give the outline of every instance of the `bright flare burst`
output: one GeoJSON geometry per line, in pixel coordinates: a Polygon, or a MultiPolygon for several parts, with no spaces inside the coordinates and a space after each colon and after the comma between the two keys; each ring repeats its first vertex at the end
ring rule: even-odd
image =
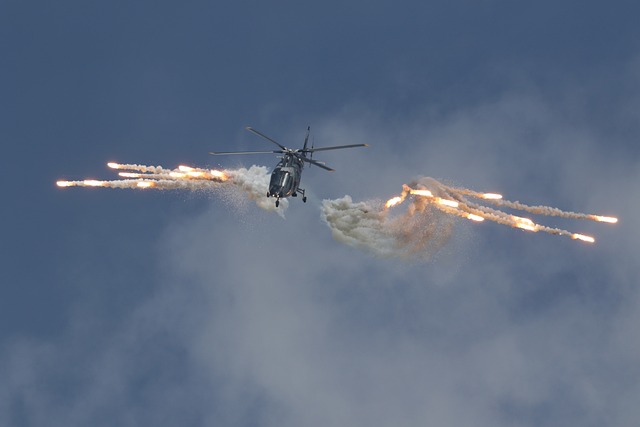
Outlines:
{"type": "Polygon", "coordinates": [[[403,200],[402,198],[398,196],[399,197],[394,197],[387,201],[385,205],[386,208],[389,208],[394,206],[402,202],[403,200]]]}
{"type": "Polygon", "coordinates": [[[478,215],[472,214],[467,214],[467,216],[466,217],[471,220],[478,222],[480,222],[484,221],[485,218],[482,217],[478,215]]]}
{"type": "Polygon", "coordinates": [[[593,237],[575,233],[571,236],[573,239],[580,240],[587,242],[594,243],[595,241],[595,239],[593,237]]]}
{"type": "Polygon", "coordinates": [[[594,215],[590,215],[589,217],[594,220],[600,222],[612,223],[613,224],[618,222],[618,219],[614,217],[610,217],[594,215]]]}
{"type": "Polygon", "coordinates": [[[489,199],[493,200],[502,199],[502,195],[493,193],[486,193],[482,195],[483,200],[484,199],[489,199]]]}
{"type": "Polygon", "coordinates": [[[425,210],[426,206],[430,205],[445,213],[458,216],[479,222],[486,219],[497,223],[532,232],[542,231],[551,234],[565,236],[578,240],[591,243],[596,242],[593,237],[556,228],[552,228],[536,223],[531,219],[509,214],[503,211],[472,202],[469,198],[483,199],[488,203],[498,206],[540,215],[553,216],[575,219],[583,219],[609,223],[617,223],[618,219],[614,217],[603,216],[563,211],[556,208],[545,206],[531,206],[520,203],[503,200],[502,195],[494,193],[482,193],[467,189],[450,187],[430,178],[422,178],[409,185],[403,185],[403,190],[400,195],[392,198],[384,205],[386,209],[399,205],[411,195],[415,196],[413,206],[410,210],[411,215],[425,210]]]}
{"type": "Polygon", "coordinates": [[[241,205],[247,199],[254,200],[258,206],[266,210],[274,211],[282,216],[288,205],[287,200],[282,200],[279,207],[275,207],[273,200],[266,197],[270,174],[264,166],[253,166],[248,169],[243,168],[232,170],[219,170],[199,168],[181,165],[174,169],[169,169],[159,166],[151,166],[135,164],[122,164],[110,162],[106,165],[112,169],[119,170],[118,175],[124,179],[101,181],[91,179],[87,180],[71,181],[62,180],[57,182],[58,187],[97,187],[127,189],[186,190],[219,190],[219,194],[229,203],[241,205]]]}
{"type": "Polygon", "coordinates": [[[58,181],[57,186],[64,187],[78,186],[85,187],[130,188],[154,188],[166,190],[171,189],[203,189],[210,188],[214,184],[229,180],[229,176],[223,171],[194,168],[182,165],[176,169],[172,170],[157,166],[149,166],[133,164],[121,164],[110,162],[106,165],[110,168],[124,171],[118,172],[118,176],[129,179],[106,181],[93,180],[71,181],[58,181]]]}

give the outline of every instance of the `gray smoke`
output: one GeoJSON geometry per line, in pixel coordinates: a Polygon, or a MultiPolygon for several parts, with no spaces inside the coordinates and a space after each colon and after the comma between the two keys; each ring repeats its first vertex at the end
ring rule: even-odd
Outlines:
{"type": "Polygon", "coordinates": [[[333,200],[324,200],[322,204],[322,218],[331,230],[334,239],[346,244],[383,257],[415,258],[429,259],[449,240],[453,230],[453,218],[438,211],[419,198],[414,199],[404,214],[392,216],[381,201],[353,202],[349,195],[342,198],[333,200]]]}

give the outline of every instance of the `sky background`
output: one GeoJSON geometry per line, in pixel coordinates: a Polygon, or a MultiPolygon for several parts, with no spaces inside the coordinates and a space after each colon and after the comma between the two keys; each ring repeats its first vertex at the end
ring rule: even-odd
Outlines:
{"type": "Polygon", "coordinates": [[[487,426],[635,426],[640,416],[640,304],[638,257],[640,193],[640,8],[633,1],[405,1],[294,2],[34,1],[1,0],[0,5],[0,134],[3,189],[0,306],[0,426],[178,426],[386,426],[390,425],[487,426]],[[320,217],[321,200],[351,195],[354,200],[385,199],[400,192],[402,184],[420,175],[534,204],[546,204],[567,210],[620,216],[617,226],[553,219],[542,222],[597,237],[593,246],[562,238],[458,219],[450,242],[428,262],[378,258],[335,241],[320,217]],[[249,124],[291,147],[299,145],[309,124],[317,145],[369,143],[369,149],[325,153],[321,158],[338,171],[306,170],[303,179],[310,201],[292,200],[285,220],[250,203],[237,205],[210,194],[55,187],[56,179],[113,178],[105,162],[228,167],[276,164],[274,157],[212,158],[206,152],[265,148],[263,141],[243,130],[249,124]]]}

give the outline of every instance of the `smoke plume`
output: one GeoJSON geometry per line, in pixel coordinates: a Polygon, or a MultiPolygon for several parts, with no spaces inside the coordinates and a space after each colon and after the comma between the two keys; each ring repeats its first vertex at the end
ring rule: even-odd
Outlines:
{"type": "Polygon", "coordinates": [[[501,195],[494,193],[481,193],[472,190],[447,186],[432,178],[420,177],[409,183],[404,185],[401,194],[388,200],[385,204],[378,202],[364,202],[354,203],[349,196],[335,200],[324,200],[322,210],[323,218],[331,230],[335,239],[349,245],[367,250],[378,255],[406,257],[429,257],[447,242],[453,231],[453,217],[456,216],[479,222],[486,220],[532,232],[544,232],[590,243],[596,242],[593,237],[543,225],[535,222],[529,218],[519,216],[487,206],[489,204],[539,215],[613,223],[617,222],[618,218],[564,211],[557,208],[545,206],[531,206],[520,203],[503,200],[501,195]],[[404,214],[391,217],[390,212],[394,207],[402,204],[407,200],[411,200],[404,214]],[[485,203],[470,201],[477,198],[485,203]]]}
{"type": "Polygon", "coordinates": [[[125,179],[103,181],[90,179],[78,181],[58,181],[57,186],[62,187],[97,187],[127,189],[186,190],[196,191],[201,190],[214,190],[223,196],[227,200],[233,200],[237,194],[254,201],[261,208],[270,211],[274,211],[283,217],[288,205],[288,200],[280,200],[280,206],[276,207],[272,199],[266,198],[270,176],[266,166],[253,166],[248,169],[244,168],[232,170],[221,170],[197,168],[182,165],[174,169],[167,169],[160,166],[150,166],[134,164],[120,164],[111,162],[107,164],[111,169],[120,170],[119,176],[125,179]]]}

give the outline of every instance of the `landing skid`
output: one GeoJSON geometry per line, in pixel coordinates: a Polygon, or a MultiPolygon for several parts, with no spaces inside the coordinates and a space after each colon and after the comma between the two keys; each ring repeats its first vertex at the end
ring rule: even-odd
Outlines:
{"type": "MultiPolygon", "coordinates": [[[[305,190],[303,189],[298,188],[298,190],[296,190],[302,194],[302,202],[305,203],[307,202],[307,198],[305,194],[305,190]]],[[[276,196],[275,206],[279,208],[280,201],[280,197],[276,196]]],[[[268,198],[274,196],[269,192],[267,192],[266,197],[268,198]]],[[[297,192],[295,192],[290,196],[292,197],[296,197],[298,196],[297,192]]]]}
{"type": "MultiPolygon", "coordinates": [[[[305,191],[304,189],[298,188],[298,192],[300,192],[301,193],[303,197],[302,198],[303,203],[306,203],[307,199],[307,197],[305,195],[305,191]]],[[[292,197],[297,197],[297,193],[293,193],[292,197]]]]}

